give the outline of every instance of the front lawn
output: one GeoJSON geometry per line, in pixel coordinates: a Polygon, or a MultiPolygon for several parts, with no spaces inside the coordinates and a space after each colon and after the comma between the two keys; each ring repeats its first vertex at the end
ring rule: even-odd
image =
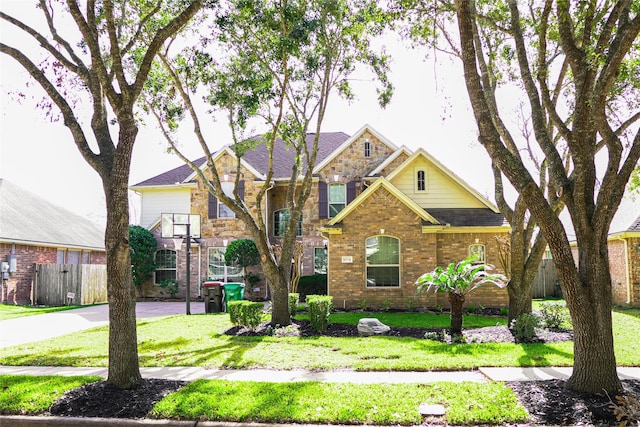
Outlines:
{"type": "MultiPolygon", "coordinates": [[[[423,339],[388,337],[314,337],[230,336],[223,333],[231,327],[228,314],[179,316],[139,320],[138,325],[139,353],[141,366],[195,366],[215,368],[245,369],[256,368],[329,370],[337,369],[418,371],[472,369],[483,366],[571,366],[573,362],[573,342],[542,344],[484,343],[460,344],[449,344],[423,339]]],[[[108,330],[107,326],[39,342],[0,349],[0,364],[9,365],[95,366],[107,366],[108,330]]],[[[614,310],[613,317],[617,361],[620,366],[640,366],[640,359],[636,331],[640,329],[640,309],[614,310]]],[[[429,327],[435,322],[448,322],[448,316],[422,313],[359,313],[359,315],[379,317],[389,324],[400,327],[424,319],[422,326],[429,327]]],[[[474,322],[505,322],[501,318],[477,316],[470,316],[465,321],[465,327],[475,327],[474,322]]],[[[337,321],[343,314],[336,314],[332,321],[337,321]]]]}
{"type": "Polygon", "coordinates": [[[7,415],[31,415],[40,414],[48,410],[53,403],[67,391],[88,383],[97,381],[102,379],[101,377],[89,376],[78,376],[72,377],[50,376],[8,375],[6,376],[0,376],[0,414],[7,415]]]}

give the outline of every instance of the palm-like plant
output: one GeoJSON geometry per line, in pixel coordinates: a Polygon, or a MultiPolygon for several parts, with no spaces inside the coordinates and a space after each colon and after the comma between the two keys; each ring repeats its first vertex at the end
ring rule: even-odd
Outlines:
{"type": "Polygon", "coordinates": [[[507,277],[499,273],[489,274],[494,267],[489,264],[480,264],[474,263],[477,257],[473,255],[457,263],[450,263],[446,269],[439,266],[432,271],[420,276],[415,283],[417,295],[424,291],[447,292],[451,308],[450,317],[450,332],[452,336],[462,336],[463,306],[466,294],[487,283],[493,284],[501,288],[507,287],[508,281],[507,277]]]}

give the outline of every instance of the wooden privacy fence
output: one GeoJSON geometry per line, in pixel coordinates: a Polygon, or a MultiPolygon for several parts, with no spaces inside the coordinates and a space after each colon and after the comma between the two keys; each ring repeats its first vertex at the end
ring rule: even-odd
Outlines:
{"type": "Polygon", "coordinates": [[[538,269],[537,275],[534,280],[533,291],[533,298],[560,297],[562,296],[559,284],[559,279],[552,259],[543,259],[538,269]]]}
{"type": "Polygon", "coordinates": [[[77,305],[84,305],[107,302],[107,280],[106,265],[96,264],[35,264],[36,271],[34,285],[34,305],[58,306],[70,304],[77,305]]]}

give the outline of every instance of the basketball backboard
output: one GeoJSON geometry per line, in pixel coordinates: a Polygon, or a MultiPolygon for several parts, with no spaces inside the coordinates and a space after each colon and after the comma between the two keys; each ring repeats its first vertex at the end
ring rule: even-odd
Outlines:
{"type": "Polygon", "coordinates": [[[200,238],[200,214],[188,214],[166,213],[161,214],[161,237],[166,238],[183,237],[187,235],[187,223],[190,227],[189,233],[192,238],[200,238]]]}

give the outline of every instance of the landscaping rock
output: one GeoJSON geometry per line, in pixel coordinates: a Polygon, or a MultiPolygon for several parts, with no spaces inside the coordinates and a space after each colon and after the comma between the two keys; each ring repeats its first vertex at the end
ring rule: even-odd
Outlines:
{"type": "Polygon", "coordinates": [[[389,332],[391,328],[388,326],[382,323],[376,318],[363,318],[359,320],[357,327],[359,335],[364,336],[383,335],[389,332]]]}

